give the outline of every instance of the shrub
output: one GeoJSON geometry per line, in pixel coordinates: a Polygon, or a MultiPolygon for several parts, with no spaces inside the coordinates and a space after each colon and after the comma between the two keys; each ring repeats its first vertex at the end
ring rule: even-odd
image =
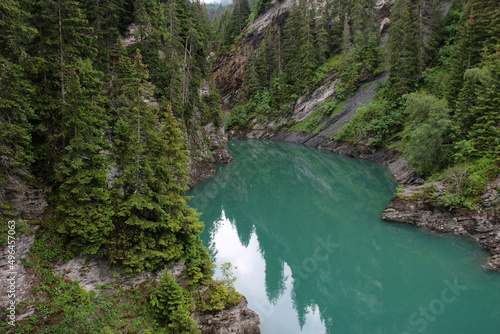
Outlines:
{"type": "Polygon", "coordinates": [[[202,293],[198,293],[197,303],[197,307],[199,311],[206,312],[219,311],[223,309],[231,306],[236,305],[241,301],[241,294],[235,291],[234,287],[227,287],[223,284],[213,284],[202,293]]]}
{"type": "Polygon", "coordinates": [[[431,95],[423,93],[412,93],[405,96],[405,107],[409,116],[410,121],[405,130],[405,137],[406,145],[404,153],[405,158],[413,169],[420,174],[424,175],[428,175],[443,168],[450,153],[451,146],[449,137],[453,130],[452,123],[450,116],[450,111],[445,100],[441,100],[431,95]]]}
{"type": "Polygon", "coordinates": [[[484,157],[468,165],[463,164],[449,169],[445,174],[443,178],[448,187],[446,193],[441,194],[438,199],[439,203],[447,207],[453,208],[462,207],[466,207],[472,210],[477,209],[477,205],[480,201],[480,197],[486,190],[488,183],[496,177],[499,173],[500,169],[492,159],[484,157]]]}
{"type": "Polygon", "coordinates": [[[225,126],[227,129],[240,128],[245,128],[245,127],[247,123],[247,114],[246,109],[244,105],[236,105],[230,112],[227,116],[226,123],[225,121],[225,126]]]}

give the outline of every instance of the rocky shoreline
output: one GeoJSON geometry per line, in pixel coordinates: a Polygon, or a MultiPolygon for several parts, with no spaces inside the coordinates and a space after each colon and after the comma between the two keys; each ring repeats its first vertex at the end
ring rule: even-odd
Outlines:
{"type": "Polygon", "coordinates": [[[436,200],[427,195],[417,195],[422,190],[424,181],[408,169],[407,164],[401,157],[401,153],[383,148],[377,148],[357,143],[336,141],[330,138],[309,133],[278,130],[258,129],[250,130],[233,130],[229,132],[229,139],[261,139],[274,140],[295,143],[337,154],[379,163],[387,167],[398,181],[406,187],[403,197],[394,196],[382,214],[382,220],[389,222],[405,223],[424,228],[437,232],[469,237],[492,254],[485,265],[485,268],[496,271],[500,271],[500,219],[498,215],[500,198],[500,177],[490,183],[483,197],[486,206],[477,211],[473,211],[463,208],[450,210],[438,204],[436,200]]]}
{"type": "Polygon", "coordinates": [[[450,210],[440,205],[432,198],[428,195],[420,196],[412,196],[411,193],[415,193],[419,191],[421,187],[411,187],[404,192],[410,196],[394,197],[382,214],[382,220],[386,221],[410,224],[416,226],[425,228],[440,233],[449,233],[460,236],[466,236],[477,242],[481,247],[490,252],[491,256],[487,261],[484,267],[490,270],[500,271],[500,221],[495,203],[499,198],[498,189],[500,189],[500,178],[498,178],[490,184],[486,192],[483,196],[485,200],[486,206],[477,211],[474,211],[464,208],[450,210]]]}

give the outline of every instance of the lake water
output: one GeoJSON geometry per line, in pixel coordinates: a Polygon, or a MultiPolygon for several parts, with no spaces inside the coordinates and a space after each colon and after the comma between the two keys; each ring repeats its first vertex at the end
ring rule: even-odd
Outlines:
{"type": "MultiPolygon", "coordinates": [[[[216,264],[231,262],[235,267],[236,289],[247,297],[250,307],[259,314],[263,334],[325,333],[500,333],[500,274],[484,270],[482,266],[488,255],[475,243],[459,237],[435,234],[415,227],[380,221],[381,213],[395,192],[396,183],[384,167],[368,162],[331,154],[293,144],[268,141],[229,141],[228,147],[234,158],[234,163],[218,166],[218,175],[202,183],[188,194],[195,197],[188,203],[201,212],[205,227],[202,238],[216,264]]],[[[221,276],[217,269],[215,277],[221,276]]]]}

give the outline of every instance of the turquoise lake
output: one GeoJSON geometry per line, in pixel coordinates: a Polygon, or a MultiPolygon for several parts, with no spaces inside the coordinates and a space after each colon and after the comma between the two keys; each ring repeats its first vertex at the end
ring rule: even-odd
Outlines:
{"type": "MultiPolygon", "coordinates": [[[[453,236],[436,234],[412,226],[380,221],[381,214],[395,192],[396,182],[382,165],[336,155],[293,144],[268,141],[229,141],[228,147],[234,158],[233,164],[217,166],[218,174],[187,194],[194,197],[188,203],[200,212],[205,225],[202,239],[216,264],[231,262],[235,267],[236,289],[247,297],[250,307],[259,314],[263,334],[325,333],[500,333],[500,273],[490,272],[481,267],[489,255],[470,240],[453,236]]],[[[221,276],[216,269],[215,277],[221,276]]]]}

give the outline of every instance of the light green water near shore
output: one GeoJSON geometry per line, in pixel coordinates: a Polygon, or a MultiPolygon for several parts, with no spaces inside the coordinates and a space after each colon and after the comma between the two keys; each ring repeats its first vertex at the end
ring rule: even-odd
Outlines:
{"type": "Polygon", "coordinates": [[[200,219],[206,223],[202,238],[216,264],[230,262],[238,268],[233,271],[238,278],[234,287],[248,298],[250,308],[260,315],[262,333],[500,333],[500,274],[486,271],[481,267],[488,255],[476,244],[464,238],[435,234],[415,227],[380,221],[381,213],[395,192],[396,183],[381,165],[331,154],[292,144],[267,141],[230,141],[228,147],[234,158],[233,164],[219,166],[216,176],[202,183],[188,194],[195,197],[188,203],[203,213],[200,219]]]}

